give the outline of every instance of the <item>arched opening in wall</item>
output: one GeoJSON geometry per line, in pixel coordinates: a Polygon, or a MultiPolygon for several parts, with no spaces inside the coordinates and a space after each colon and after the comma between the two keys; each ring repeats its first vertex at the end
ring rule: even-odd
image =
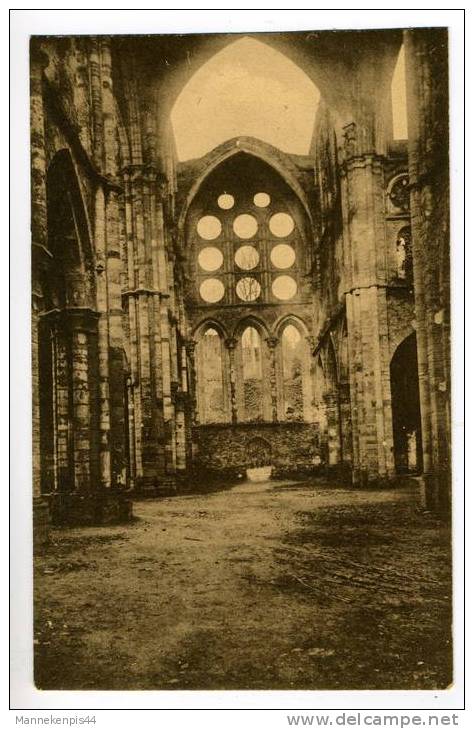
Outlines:
{"type": "MultiPolygon", "coordinates": [[[[190,322],[199,326],[203,313],[225,331],[235,332],[235,341],[227,338],[224,362],[224,375],[227,379],[232,423],[298,421],[313,422],[309,346],[303,321],[310,317],[311,293],[309,282],[311,228],[304,201],[283,176],[267,162],[245,151],[237,151],[220,163],[204,178],[190,202],[184,221],[185,247],[187,251],[187,285],[185,301],[190,322]],[[283,342],[285,353],[285,375],[282,368],[282,337],[285,326],[290,325],[283,342]],[[279,323],[274,338],[269,334],[276,319],[279,323]]],[[[197,359],[198,376],[204,361],[197,359]]]]}
{"type": "Polygon", "coordinates": [[[171,120],[179,161],[200,157],[226,140],[239,136],[250,136],[263,140],[284,151],[295,154],[307,154],[310,147],[316,111],[320,95],[318,90],[306,74],[283,54],[255,38],[244,37],[230,44],[216,54],[195,73],[182,90],[172,109],[171,120]]]}
{"type": "Polygon", "coordinates": [[[214,327],[209,326],[199,340],[197,346],[197,396],[198,418],[200,423],[223,423],[229,421],[229,416],[226,390],[223,344],[220,334],[214,327]]]}
{"type": "Polygon", "coordinates": [[[392,358],[390,369],[395,468],[397,473],[417,473],[422,471],[422,449],[418,370],[416,334],[412,333],[399,345],[392,358]]]}
{"type": "Polygon", "coordinates": [[[263,421],[264,417],[263,398],[263,358],[261,337],[258,331],[252,326],[248,326],[242,333],[240,342],[242,377],[242,420],[245,422],[254,422],[263,421]]]}
{"type": "Polygon", "coordinates": [[[282,359],[283,387],[283,403],[284,419],[291,421],[302,421],[304,416],[304,390],[303,375],[305,355],[307,358],[306,344],[297,328],[294,325],[290,324],[284,328],[281,339],[282,359]]]}
{"type": "Polygon", "coordinates": [[[310,266],[311,252],[310,248],[311,226],[305,206],[304,193],[298,189],[299,183],[288,174],[288,180],[267,162],[245,151],[236,151],[226,158],[205,177],[190,202],[184,222],[185,245],[189,254],[187,260],[188,287],[187,294],[187,305],[218,309],[228,306],[298,303],[310,294],[307,272],[310,266]]]}
{"type": "Polygon", "coordinates": [[[392,78],[391,89],[392,122],[393,136],[393,140],[406,140],[408,136],[407,100],[406,83],[405,56],[405,47],[402,43],[399,53],[392,78]]]}
{"type": "Polygon", "coordinates": [[[246,475],[249,481],[260,482],[269,480],[272,474],[272,450],[271,445],[266,439],[259,437],[255,437],[248,442],[246,448],[248,465],[246,471],[246,475]]]}

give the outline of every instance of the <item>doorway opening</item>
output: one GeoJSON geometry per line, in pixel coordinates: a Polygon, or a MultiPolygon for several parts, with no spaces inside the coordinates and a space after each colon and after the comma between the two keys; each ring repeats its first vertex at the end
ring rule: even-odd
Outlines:
{"type": "Polygon", "coordinates": [[[390,375],[391,387],[395,469],[398,474],[413,474],[420,473],[422,469],[422,449],[418,370],[416,334],[412,332],[397,348],[390,364],[390,375]]]}
{"type": "Polygon", "coordinates": [[[270,480],[273,469],[271,461],[271,444],[266,440],[259,437],[255,437],[248,442],[247,447],[247,460],[248,466],[246,470],[246,476],[249,481],[260,482],[270,480]]]}

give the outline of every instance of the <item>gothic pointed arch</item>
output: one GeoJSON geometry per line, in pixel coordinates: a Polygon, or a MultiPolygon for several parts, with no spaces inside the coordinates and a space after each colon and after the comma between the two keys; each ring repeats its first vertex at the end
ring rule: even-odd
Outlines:
{"type": "Polygon", "coordinates": [[[248,36],[235,39],[217,52],[196,70],[181,89],[171,111],[171,116],[178,156],[182,160],[200,157],[221,142],[238,134],[258,137],[289,153],[306,154],[309,148],[316,109],[319,98],[319,91],[306,73],[285,54],[255,37],[248,36]],[[192,117],[194,134],[189,136],[189,122],[192,117]]]}
{"type": "Polygon", "coordinates": [[[71,154],[68,149],[61,149],[53,158],[47,170],[46,181],[48,224],[48,247],[52,255],[47,289],[50,295],[50,308],[57,306],[87,306],[94,309],[96,305],[94,255],[91,228],[84,198],[71,154]]]}
{"type": "Polygon", "coordinates": [[[189,208],[205,181],[222,163],[236,155],[247,154],[255,157],[263,161],[277,172],[298,198],[311,222],[312,215],[308,197],[298,178],[298,171],[291,158],[283,154],[273,146],[264,141],[249,137],[236,137],[224,142],[201,158],[198,162],[193,164],[193,180],[182,201],[177,230],[182,231],[189,208]]]}
{"type": "Polygon", "coordinates": [[[308,337],[309,335],[308,327],[303,319],[297,315],[292,313],[286,313],[279,317],[273,326],[272,331],[275,336],[280,337],[285,327],[291,324],[299,331],[302,337],[308,337]]]}

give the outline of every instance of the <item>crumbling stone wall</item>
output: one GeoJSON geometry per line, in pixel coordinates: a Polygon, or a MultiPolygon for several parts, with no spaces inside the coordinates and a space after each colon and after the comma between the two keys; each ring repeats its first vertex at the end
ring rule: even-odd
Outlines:
{"type": "Polygon", "coordinates": [[[196,443],[195,458],[195,465],[205,471],[221,472],[232,476],[245,475],[246,469],[253,466],[249,446],[257,437],[271,444],[271,460],[267,465],[273,466],[275,475],[293,474],[315,470],[325,460],[321,448],[317,426],[302,423],[256,424],[242,424],[231,425],[204,425],[193,428],[193,437],[196,443]]]}

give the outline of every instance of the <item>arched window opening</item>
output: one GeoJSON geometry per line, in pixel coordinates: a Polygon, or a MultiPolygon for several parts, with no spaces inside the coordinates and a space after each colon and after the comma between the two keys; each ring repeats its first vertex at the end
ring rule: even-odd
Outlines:
{"type": "Polygon", "coordinates": [[[402,43],[392,78],[391,91],[393,136],[394,140],[406,140],[408,136],[407,101],[406,86],[405,59],[405,51],[404,46],[402,43]]]}
{"type": "MultiPolygon", "coordinates": [[[[253,38],[244,37],[228,45],[198,69],[185,86],[176,101],[171,113],[171,121],[175,138],[178,157],[180,161],[201,157],[224,141],[239,136],[252,136],[263,140],[289,153],[308,154],[313,130],[315,116],[320,95],[318,90],[304,72],[284,55],[266,44],[253,38]]],[[[230,206],[230,199],[224,202],[230,206]]]]}
{"type": "Polygon", "coordinates": [[[303,378],[304,358],[305,354],[304,347],[304,341],[295,326],[291,324],[285,327],[282,337],[282,360],[283,384],[284,416],[286,420],[303,420],[304,406],[303,378]]]}
{"type": "Polygon", "coordinates": [[[309,301],[310,292],[305,274],[309,226],[299,199],[289,185],[269,164],[246,152],[239,152],[223,162],[209,174],[190,205],[186,221],[186,244],[193,253],[189,258],[188,278],[196,283],[189,288],[190,303],[200,306],[230,306],[280,304],[287,302],[300,303],[309,301]]]}
{"type": "Polygon", "coordinates": [[[226,422],[228,418],[227,406],[225,393],[222,342],[218,332],[212,327],[207,329],[204,335],[199,341],[197,348],[198,403],[199,419],[201,423],[211,423],[226,422]]]}
{"type": "Polygon", "coordinates": [[[249,326],[244,331],[241,338],[242,370],[243,396],[243,420],[247,422],[260,421],[264,419],[263,398],[263,379],[262,346],[260,334],[254,327],[249,326]]]}

